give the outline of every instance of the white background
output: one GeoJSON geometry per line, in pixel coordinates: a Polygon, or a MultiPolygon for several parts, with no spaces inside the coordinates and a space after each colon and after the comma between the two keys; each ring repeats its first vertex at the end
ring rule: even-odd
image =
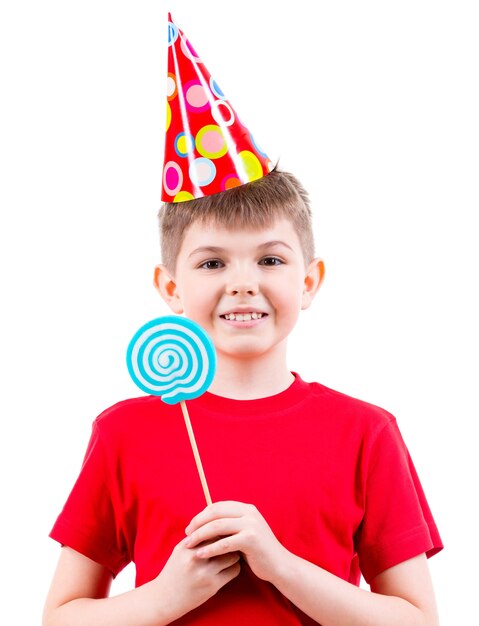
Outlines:
{"type": "MultiPolygon", "coordinates": [[[[477,436],[472,432],[478,417],[477,240],[479,124],[477,4],[471,1],[307,1],[177,2],[86,0],[81,1],[4,1],[0,12],[1,110],[0,170],[1,331],[2,372],[0,461],[1,499],[1,622],[7,614],[10,626],[39,624],[42,605],[60,548],[47,535],[77,475],[94,417],[111,403],[139,393],[128,376],[124,361],[127,342],[140,325],[167,310],[151,286],[152,268],[159,260],[156,215],[159,203],[165,113],[166,17],[168,8],[263,148],[304,182],[313,200],[318,249],[327,266],[327,279],[312,309],[305,313],[292,341],[289,364],[307,380],[315,380],[384,407],[396,415],[419,472],[447,549],[430,561],[443,625],[471,624],[476,615],[478,487],[477,436]]],[[[132,568],[115,582],[115,593],[132,585],[132,568]]]]}

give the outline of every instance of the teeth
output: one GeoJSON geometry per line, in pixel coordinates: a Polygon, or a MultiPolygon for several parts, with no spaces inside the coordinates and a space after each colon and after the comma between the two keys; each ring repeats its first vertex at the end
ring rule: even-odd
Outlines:
{"type": "Polygon", "coordinates": [[[237,321],[249,321],[254,320],[261,319],[264,313],[251,312],[253,313],[231,313],[224,316],[226,320],[237,321]]]}

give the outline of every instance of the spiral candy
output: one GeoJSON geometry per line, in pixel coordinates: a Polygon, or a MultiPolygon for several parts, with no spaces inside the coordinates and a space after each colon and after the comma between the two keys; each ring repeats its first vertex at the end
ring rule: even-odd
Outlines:
{"type": "Polygon", "coordinates": [[[198,324],[187,318],[171,315],[154,319],[142,326],[134,335],[127,349],[127,364],[129,373],[136,385],[149,394],[158,395],[166,404],[174,404],[197,397],[204,393],[212,382],[216,368],[216,354],[214,346],[209,336],[198,324]]]}

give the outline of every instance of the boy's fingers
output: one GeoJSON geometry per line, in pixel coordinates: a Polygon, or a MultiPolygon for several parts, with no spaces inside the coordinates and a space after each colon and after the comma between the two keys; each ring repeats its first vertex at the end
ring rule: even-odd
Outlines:
{"type": "Polygon", "coordinates": [[[239,552],[240,549],[237,535],[224,537],[215,542],[205,546],[203,546],[196,551],[196,557],[203,559],[207,559],[218,556],[233,552],[239,552]]]}
{"type": "Polygon", "coordinates": [[[186,534],[189,535],[198,528],[209,522],[219,518],[228,517],[230,518],[241,517],[250,505],[233,501],[222,501],[220,502],[216,502],[208,506],[193,518],[185,530],[186,534]]]}
{"type": "Polygon", "coordinates": [[[240,562],[242,556],[237,552],[232,552],[219,556],[213,561],[214,565],[217,569],[218,572],[223,571],[240,562]]]}
{"type": "Polygon", "coordinates": [[[220,537],[235,534],[241,530],[241,525],[238,518],[225,518],[215,519],[202,525],[198,528],[190,533],[184,544],[187,548],[193,548],[204,542],[220,537]]]}

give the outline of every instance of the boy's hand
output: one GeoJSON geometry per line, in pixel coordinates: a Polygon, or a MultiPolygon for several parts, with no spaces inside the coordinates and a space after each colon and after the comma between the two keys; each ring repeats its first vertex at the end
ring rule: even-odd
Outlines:
{"type": "Polygon", "coordinates": [[[272,581],[287,552],[280,542],[276,538],[268,524],[254,505],[231,501],[215,502],[195,516],[186,529],[188,537],[184,544],[189,548],[194,548],[198,558],[206,560],[231,553],[241,552],[255,575],[264,580],[272,581]],[[208,545],[200,546],[206,540],[208,545]]]}
{"type": "Polygon", "coordinates": [[[187,537],[176,545],[164,567],[153,583],[155,586],[157,598],[168,598],[168,617],[173,621],[202,604],[211,597],[222,587],[235,578],[240,572],[240,553],[233,551],[211,559],[198,558],[195,551],[185,546],[187,537]]]}

